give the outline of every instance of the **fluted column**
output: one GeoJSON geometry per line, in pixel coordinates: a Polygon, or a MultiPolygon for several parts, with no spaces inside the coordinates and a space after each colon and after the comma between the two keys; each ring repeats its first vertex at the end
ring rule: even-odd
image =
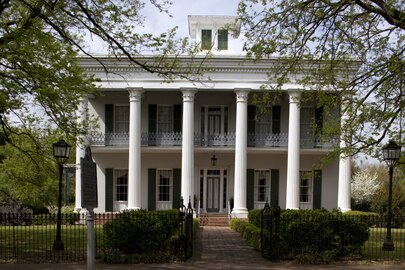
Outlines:
{"type": "MultiPolygon", "coordinates": [[[[81,182],[81,171],[80,162],[81,158],[84,158],[85,154],[85,148],[87,145],[87,141],[85,135],[78,135],[76,143],[76,171],[75,180],[76,178],[75,187],[75,207],[74,211],[79,213],[82,209],[81,182]]],[[[77,124],[80,126],[84,124],[87,120],[88,98],[87,96],[81,98],[78,107],[77,112],[77,124]]]]}
{"type": "Polygon", "coordinates": [[[248,210],[247,212],[246,194],[247,178],[246,180],[247,160],[247,111],[248,95],[251,89],[235,89],[236,97],[236,127],[235,150],[235,163],[234,186],[234,207],[232,213],[232,215],[238,218],[247,218],[248,210]]]}
{"type": "Polygon", "coordinates": [[[129,128],[129,154],[128,177],[128,209],[141,209],[141,99],[143,91],[143,88],[128,88],[130,105],[129,128]]]}
{"type": "MultiPolygon", "coordinates": [[[[351,156],[350,156],[342,152],[341,151],[339,161],[339,168],[338,191],[338,200],[337,205],[343,213],[351,210],[351,156]]],[[[350,110],[351,95],[343,96],[341,108],[342,112],[341,121],[341,125],[340,148],[342,149],[346,148],[351,142],[351,134],[347,126],[348,125],[350,110]]]]}
{"type": "Polygon", "coordinates": [[[299,173],[300,167],[300,99],[301,93],[298,91],[289,91],[289,119],[288,142],[288,161],[287,165],[286,208],[289,209],[299,209],[299,199],[300,177],[299,173]]]}
{"type": "Polygon", "coordinates": [[[197,91],[196,89],[182,89],[183,99],[183,112],[182,135],[182,157],[181,180],[181,195],[184,200],[184,204],[187,205],[190,201],[193,206],[193,197],[194,193],[193,189],[194,177],[194,98],[197,91]]]}

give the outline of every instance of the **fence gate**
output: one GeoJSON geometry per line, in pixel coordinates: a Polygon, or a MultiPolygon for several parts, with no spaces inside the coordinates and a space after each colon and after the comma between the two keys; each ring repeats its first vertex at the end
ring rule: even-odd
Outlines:
{"type": "Polygon", "coordinates": [[[267,201],[265,206],[261,213],[261,256],[262,256],[274,262],[278,262],[280,258],[280,207],[276,206],[270,207],[267,201]]]}
{"type": "Polygon", "coordinates": [[[183,199],[181,199],[179,210],[180,235],[180,239],[183,241],[180,241],[180,248],[183,258],[182,258],[184,261],[192,257],[193,253],[193,211],[190,201],[188,204],[187,209],[183,203],[183,199]]]}

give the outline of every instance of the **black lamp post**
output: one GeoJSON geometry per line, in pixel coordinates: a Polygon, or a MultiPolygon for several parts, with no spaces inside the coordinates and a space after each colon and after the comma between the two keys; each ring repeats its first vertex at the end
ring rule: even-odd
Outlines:
{"type": "Polygon", "coordinates": [[[218,160],[216,156],[215,157],[215,153],[211,158],[211,164],[212,166],[216,166],[217,164],[217,160],[218,160]]]}
{"type": "Polygon", "coordinates": [[[53,154],[58,163],[59,171],[59,179],[58,202],[57,223],[56,234],[56,238],[53,244],[53,249],[56,250],[64,250],[64,246],[63,242],[61,238],[61,213],[62,191],[62,181],[63,169],[63,165],[69,157],[71,146],[68,144],[62,139],[59,140],[59,141],[53,144],[53,154]]]}
{"type": "Polygon", "coordinates": [[[383,157],[387,164],[389,168],[389,189],[388,202],[387,233],[381,250],[388,251],[394,251],[394,244],[391,237],[391,232],[392,210],[392,189],[393,171],[394,167],[400,159],[401,151],[401,146],[398,146],[394,141],[390,140],[388,144],[382,147],[383,157]]]}

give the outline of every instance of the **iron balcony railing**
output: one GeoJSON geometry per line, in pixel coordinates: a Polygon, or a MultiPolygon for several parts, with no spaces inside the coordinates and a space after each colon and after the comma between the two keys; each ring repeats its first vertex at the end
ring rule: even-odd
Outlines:
{"type": "MultiPolygon", "coordinates": [[[[141,137],[141,146],[157,146],[161,147],[172,146],[182,146],[182,132],[142,132],[141,137]]],[[[248,147],[266,148],[277,147],[288,147],[288,133],[268,134],[249,133],[247,136],[247,143],[248,147]]],[[[194,133],[194,146],[213,147],[231,147],[235,146],[235,141],[236,135],[233,131],[228,133],[208,134],[194,133]]],[[[129,146],[129,132],[119,132],[103,133],[94,131],[89,133],[89,143],[93,146],[129,146]]],[[[334,137],[327,140],[323,140],[315,137],[309,138],[311,137],[300,138],[301,148],[331,148],[334,144],[338,143],[338,138],[334,137]]]]}

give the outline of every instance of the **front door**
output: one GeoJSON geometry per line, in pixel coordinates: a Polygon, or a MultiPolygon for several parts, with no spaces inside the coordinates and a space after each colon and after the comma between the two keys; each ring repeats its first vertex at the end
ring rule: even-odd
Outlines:
{"type": "Polygon", "coordinates": [[[218,212],[220,207],[220,177],[218,176],[208,176],[207,179],[207,212],[218,212]]]}

